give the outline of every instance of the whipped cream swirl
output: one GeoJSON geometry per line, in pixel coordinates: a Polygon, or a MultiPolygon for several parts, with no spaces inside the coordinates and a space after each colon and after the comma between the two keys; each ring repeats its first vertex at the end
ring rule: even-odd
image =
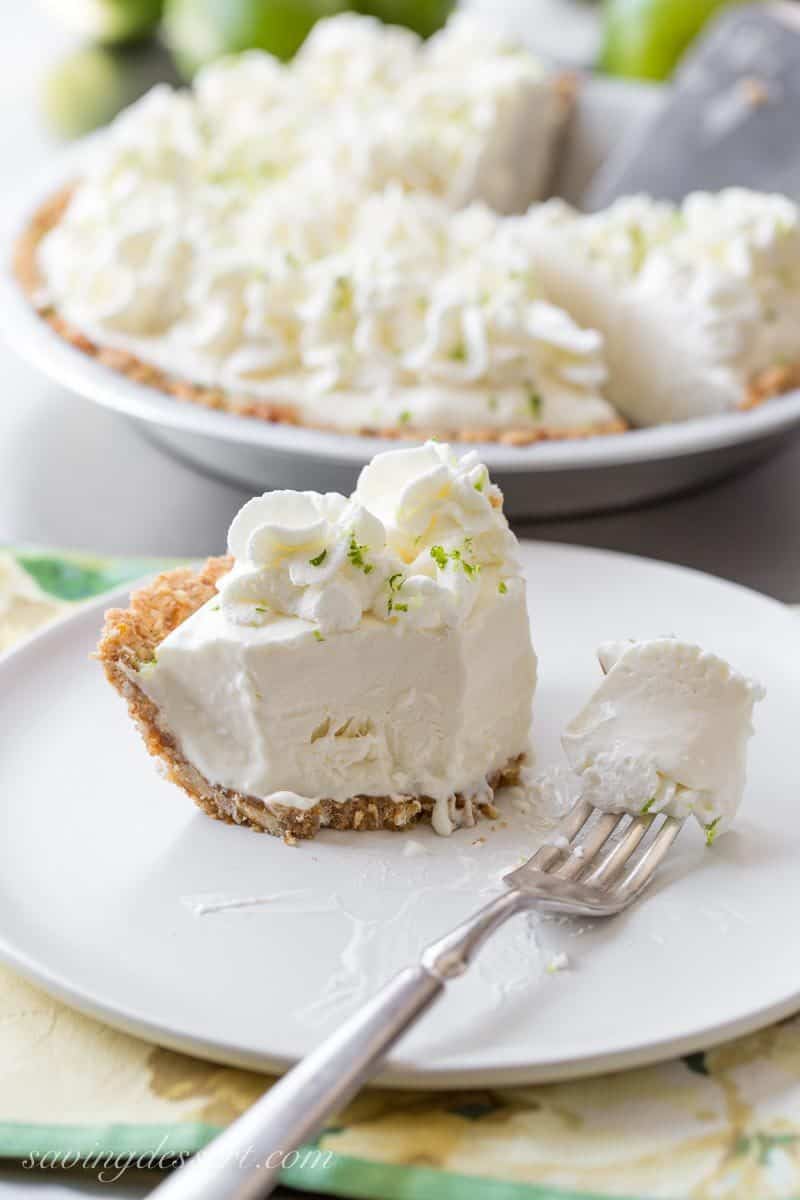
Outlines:
{"type": "Polygon", "coordinates": [[[225,618],[237,624],[259,626],[284,614],[311,622],[320,636],[355,629],[366,614],[383,621],[431,629],[458,625],[466,620],[483,596],[503,595],[522,586],[514,553],[516,541],[502,512],[502,496],[473,451],[459,459],[448,446],[430,442],[421,447],[391,451],[377,456],[362,472],[355,492],[349,500],[338,494],[277,491],[250,500],[230,525],[228,544],[236,565],[219,583],[220,603],[225,618]]]}
{"type": "Polygon", "coordinates": [[[238,624],[257,625],[265,623],[277,613],[297,616],[316,624],[321,633],[355,628],[365,610],[370,608],[388,570],[382,554],[386,540],[382,524],[360,505],[334,493],[276,491],[250,500],[234,519],[229,532],[229,550],[236,560],[235,568],[218,585],[225,617],[238,624]]]}
{"type": "Polygon", "coordinates": [[[484,589],[507,590],[507,578],[519,574],[514,554],[516,542],[502,511],[502,496],[474,451],[459,459],[448,446],[430,441],[425,446],[382,453],[362,470],[354,496],[380,519],[386,531],[387,544],[396,559],[398,572],[387,600],[387,615],[402,613],[402,618],[420,627],[457,624],[468,617],[484,589]]]}
{"type": "Polygon", "coordinates": [[[704,826],[709,843],[732,823],[742,799],[745,782],[747,741],[752,733],[752,709],[765,693],[760,685],[738,673],[721,658],[671,637],[645,641],[604,644],[597,654],[606,677],[565,731],[561,740],[572,769],[580,775],[583,797],[601,809],[638,814],[664,812],[681,819],[691,814],[704,826]]]}

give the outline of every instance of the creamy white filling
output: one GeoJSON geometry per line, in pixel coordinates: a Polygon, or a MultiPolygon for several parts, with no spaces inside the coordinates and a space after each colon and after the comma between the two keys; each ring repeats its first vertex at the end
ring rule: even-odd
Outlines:
{"type": "Polygon", "coordinates": [[[446,834],[458,820],[469,821],[470,806],[459,813],[451,797],[487,798],[486,777],[528,748],[535,669],[522,581],[511,580],[505,595],[486,593],[466,622],[456,628],[431,630],[395,625],[367,616],[356,629],[318,640],[310,623],[286,616],[254,629],[231,624],[212,600],[175,630],[159,647],[156,662],[139,670],[136,681],[157,705],[161,722],[176,738],[186,758],[211,782],[270,803],[309,809],[322,798],[340,802],[356,796],[431,796],[437,801],[435,829],[446,834]]]}
{"type": "Polygon", "coordinates": [[[679,207],[641,197],[623,199],[604,212],[583,216],[559,202],[541,207],[528,223],[535,269],[545,290],[579,322],[603,333],[609,372],[608,398],[636,425],[648,425],[729,411],[744,401],[749,381],[764,369],[799,361],[797,331],[800,326],[800,215],[797,205],[786,197],[729,189],[716,194],[694,193],[679,207]]]}
{"type": "Polygon", "coordinates": [[[186,759],[212,783],[272,804],[307,810],[322,799],[340,802],[359,796],[433,798],[433,828],[442,835],[474,820],[474,807],[492,797],[487,778],[527,750],[536,672],[522,579],[514,555],[516,541],[502,512],[502,497],[474,452],[457,459],[448,446],[434,442],[377,456],[363,471],[353,497],[278,491],[254,498],[242,508],[230,527],[228,545],[235,566],[218,584],[219,594],[173,631],[159,646],[154,661],[139,667],[135,680],[157,705],[162,726],[175,738],[186,759]]]}
{"type": "Polygon", "coordinates": [[[583,797],[601,809],[639,814],[664,811],[681,819],[691,814],[705,827],[709,840],[730,826],[741,804],[745,784],[747,743],[752,733],[753,706],[764,694],[761,686],[739,674],[722,659],[672,637],[640,642],[608,643],[597,652],[605,677],[561,738],[570,765],[580,777],[583,797]]]}

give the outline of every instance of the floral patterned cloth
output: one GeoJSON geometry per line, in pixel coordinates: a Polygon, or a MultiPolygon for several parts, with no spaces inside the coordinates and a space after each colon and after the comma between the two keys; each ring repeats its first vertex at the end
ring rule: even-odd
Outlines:
{"type": "MultiPolygon", "coordinates": [[[[303,1153],[284,1172],[287,1184],[326,1194],[396,1200],[582,1200],[621,1197],[630,1200],[800,1200],[800,1016],[703,1054],[606,1077],[535,1087],[447,1093],[367,1091],[320,1137],[315,1153],[303,1153]]],[[[81,1162],[102,1170],[108,1180],[139,1156],[150,1166],[162,1155],[196,1151],[254,1101],[271,1080],[257,1074],[211,1064],[149,1044],[110,1029],[66,1007],[0,967],[0,1156],[38,1163],[81,1162]]],[[[0,650],[79,603],[164,564],[141,560],[103,560],[29,552],[0,553],[0,650]]]]}

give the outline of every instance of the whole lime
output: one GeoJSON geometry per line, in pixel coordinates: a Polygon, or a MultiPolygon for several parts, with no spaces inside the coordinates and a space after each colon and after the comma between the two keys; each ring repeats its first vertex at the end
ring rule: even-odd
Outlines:
{"type": "Polygon", "coordinates": [[[659,80],[667,78],[683,53],[711,16],[728,4],[742,2],[742,0],[606,0],[604,11],[604,39],[599,66],[610,74],[659,80]]]}
{"type": "Polygon", "coordinates": [[[222,56],[254,48],[266,50],[282,59],[289,59],[297,50],[316,21],[346,9],[346,0],[167,0],[164,26],[165,38],[182,73],[189,78],[204,64],[222,56]]]}
{"type": "Polygon", "coordinates": [[[45,78],[39,99],[43,115],[49,128],[61,138],[70,138],[81,136],[108,122],[123,108],[134,101],[157,82],[176,78],[167,54],[156,42],[132,46],[87,46],[75,51],[56,63],[45,78]]]}
{"type": "Polygon", "coordinates": [[[162,16],[164,0],[47,0],[47,6],[70,28],[89,39],[109,44],[123,42],[145,36],[156,28],[162,16]]]}
{"type": "Polygon", "coordinates": [[[408,27],[424,37],[428,37],[444,24],[455,5],[455,0],[356,0],[353,6],[357,11],[380,18],[384,22],[408,27]]]}

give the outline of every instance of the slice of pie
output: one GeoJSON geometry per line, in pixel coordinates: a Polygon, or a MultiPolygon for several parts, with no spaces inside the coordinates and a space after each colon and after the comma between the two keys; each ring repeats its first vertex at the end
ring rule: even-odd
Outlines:
{"type": "Polygon", "coordinates": [[[717,193],[693,193],[679,206],[638,196],[621,200],[606,210],[585,216],[556,201],[540,207],[528,222],[535,269],[544,290],[578,322],[603,334],[608,372],[607,397],[633,425],[645,426],[744,409],[800,385],[800,208],[787,197],[731,188],[717,193]]]}
{"type": "Polygon", "coordinates": [[[321,825],[342,829],[403,828],[418,820],[429,820],[440,835],[473,823],[481,809],[490,812],[494,787],[515,781],[528,747],[536,664],[530,637],[524,581],[514,556],[516,543],[502,512],[502,497],[474,453],[457,460],[447,446],[432,444],[380,454],[363,471],[354,495],[273,492],[249,501],[231,524],[228,558],[210,560],[198,573],[184,568],[161,576],[132,597],[130,609],[109,611],[98,653],[109,680],[125,698],[150,752],[164,762],[168,774],[210,815],[289,837],[312,837],[321,825]]]}

